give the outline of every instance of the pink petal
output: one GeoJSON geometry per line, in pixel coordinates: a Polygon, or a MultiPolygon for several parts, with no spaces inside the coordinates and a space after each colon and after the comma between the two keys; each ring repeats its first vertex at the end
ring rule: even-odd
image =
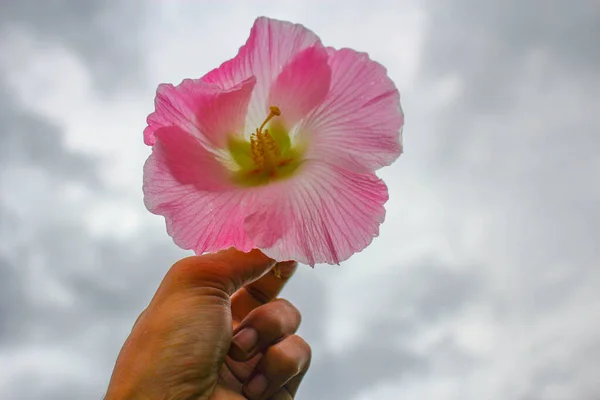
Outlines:
{"type": "Polygon", "coordinates": [[[326,160],[360,172],[373,171],[390,164],[398,158],[402,151],[401,136],[404,119],[400,104],[399,93],[383,66],[369,59],[367,54],[348,49],[330,50],[329,64],[332,70],[331,87],[326,99],[303,122],[299,132],[304,135],[310,146],[306,157],[326,160]]]}
{"type": "Polygon", "coordinates": [[[165,216],[167,231],[177,245],[184,249],[193,249],[196,253],[213,252],[233,246],[243,251],[249,251],[253,247],[243,227],[243,223],[246,213],[244,206],[251,193],[241,191],[230,185],[224,177],[226,171],[214,158],[212,154],[204,149],[198,140],[178,127],[167,127],[157,132],[157,140],[152,153],[144,167],[144,201],[146,206],[152,213],[165,216]]]}
{"type": "Polygon", "coordinates": [[[198,139],[176,126],[170,126],[159,129],[155,134],[157,140],[152,151],[161,155],[163,162],[162,166],[182,185],[193,185],[200,190],[222,190],[230,188],[228,172],[215,156],[203,147],[198,139]]]}
{"type": "Polygon", "coordinates": [[[252,96],[249,111],[249,126],[258,127],[267,115],[270,104],[267,103],[270,87],[285,66],[301,51],[320,42],[319,38],[312,32],[301,25],[262,17],[255,21],[246,44],[241,47],[236,57],[224,63],[218,68],[210,72],[201,79],[205,82],[215,84],[223,88],[231,88],[251,76],[256,76],[257,84],[252,96]]]}
{"type": "Polygon", "coordinates": [[[347,170],[331,164],[315,161],[310,161],[305,163],[295,177],[263,187],[254,198],[255,202],[254,209],[245,220],[245,228],[255,245],[272,258],[279,260],[292,259],[312,266],[316,263],[325,263],[336,264],[347,259],[353,254],[366,248],[379,231],[379,225],[384,221],[385,215],[384,205],[388,198],[387,186],[372,173],[363,174],[347,170]]]}
{"type": "Polygon", "coordinates": [[[282,114],[277,120],[282,121],[288,130],[292,127],[310,111],[322,102],[329,90],[331,78],[331,70],[328,64],[329,54],[321,44],[308,48],[299,53],[282,71],[271,88],[268,104],[278,106],[282,114]]]}
{"type": "Polygon", "coordinates": [[[230,88],[223,89],[213,84],[209,84],[200,80],[184,79],[180,85],[162,84],[158,87],[155,102],[155,112],[149,115],[147,120],[148,125],[144,132],[144,140],[147,145],[153,145],[156,141],[155,133],[159,129],[166,126],[176,125],[197,137],[207,145],[219,148],[225,146],[228,135],[235,134],[242,134],[249,103],[256,82],[253,76],[230,88]]]}

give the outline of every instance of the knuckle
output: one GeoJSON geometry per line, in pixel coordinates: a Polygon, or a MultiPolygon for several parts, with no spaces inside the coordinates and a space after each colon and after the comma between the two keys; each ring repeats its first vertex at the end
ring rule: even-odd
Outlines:
{"type": "Polygon", "coordinates": [[[270,299],[271,300],[270,296],[266,291],[259,287],[255,285],[250,285],[245,288],[246,289],[250,295],[262,303],[268,303],[270,299]]]}
{"type": "Polygon", "coordinates": [[[279,300],[279,299],[262,306],[252,311],[248,318],[248,322],[260,330],[271,332],[279,336],[295,332],[300,324],[301,316],[300,312],[290,303],[286,300],[279,300]]]}
{"type": "Polygon", "coordinates": [[[167,277],[172,282],[180,282],[184,280],[188,280],[195,275],[196,271],[204,269],[203,267],[206,266],[207,262],[202,256],[189,256],[178,261],[174,263],[168,272],[167,277]]]}
{"type": "Polygon", "coordinates": [[[229,290],[232,283],[230,279],[226,279],[227,273],[230,267],[228,263],[220,257],[209,257],[207,254],[202,256],[192,256],[181,259],[174,264],[169,271],[165,279],[167,284],[171,289],[176,288],[196,287],[197,286],[211,287],[225,291],[229,290]]]}
{"type": "Polygon", "coordinates": [[[297,307],[287,300],[288,299],[278,298],[276,301],[285,311],[287,313],[299,320],[301,319],[301,314],[297,307]]]}
{"type": "Polygon", "coordinates": [[[303,353],[305,361],[306,366],[310,365],[310,363],[312,359],[312,349],[309,343],[305,341],[302,337],[295,335],[295,338],[297,342],[297,345],[301,352],[303,353]]]}
{"type": "Polygon", "coordinates": [[[278,376],[289,377],[297,375],[300,371],[300,361],[294,353],[287,352],[280,350],[277,355],[277,364],[272,367],[273,371],[269,371],[274,375],[278,376]]]}
{"type": "Polygon", "coordinates": [[[254,309],[248,319],[250,324],[254,326],[258,330],[264,332],[268,332],[272,334],[279,335],[283,332],[284,320],[282,314],[271,308],[267,307],[262,307],[255,310],[254,309]]]}
{"type": "Polygon", "coordinates": [[[296,335],[291,335],[282,342],[268,349],[264,359],[263,368],[268,375],[281,379],[287,379],[304,372],[307,370],[311,360],[312,352],[310,345],[302,338],[296,335]]]}

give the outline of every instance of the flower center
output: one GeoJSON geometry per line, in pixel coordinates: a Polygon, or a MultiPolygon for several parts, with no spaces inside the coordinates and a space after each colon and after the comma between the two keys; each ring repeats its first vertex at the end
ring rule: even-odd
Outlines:
{"type": "Polygon", "coordinates": [[[303,148],[292,144],[289,133],[281,123],[269,124],[269,129],[264,129],[274,117],[281,115],[280,108],[271,105],[269,114],[248,140],[234,134],[229,138],[228,147],[229,152],[236,166],[232,171],[232,177],[235,182],[244,186],[255,186],[267,184],[272,181],[286,178],[293,174],[302,161],[303,148]]]}
{"type": "Polygon", "coordinates": [[[271,106],[269,115],[261,125],[251,136],[250,141],[250,146],[252,159],[257,168],[262,171],[271,174],[273,174],[276,170],[280,161],[281,156],[281,152],[272,136],[269,133],[267,129],[262,130],[265,126],[273,117],[281,115],[279,108],[275,106],[271,106]]]}

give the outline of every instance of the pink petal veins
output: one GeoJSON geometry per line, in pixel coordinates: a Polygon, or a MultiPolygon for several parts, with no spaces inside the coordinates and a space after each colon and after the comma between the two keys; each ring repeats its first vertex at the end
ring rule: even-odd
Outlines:
{"type": "Polygon", "coordinates": [[[200,255],[204,252],[214,252],[233,246],[243,251],[248,251],[254,247],[242,226],[246,214],[245,204],[251,194],[237,189],[227,183],[222,177],[225,172],[216,162],[213,156],[200,145],[199,141],[177,127],[167,128],[170,132],[158,132],[156,144],[144,167],[144,202],[149,211],[165,217],[168,233],[179,247],[186,249],[191,249],[200,255]]]}
{"type": "Polygon", "coordinates": [[[256,76],[257,84],[250,103],[247,126],[258,127],[268,113],[268,103],[269,89],[284,67],[299,53],[305,49],[320,44],[319,38],[312,32],[301,25],[260,17],[255,21],[246,44],[241,47],[236,57],[224,63],[218,68],[205,75],[202,79],[205,82],[218,85],[222,88],[229,88],[252,76],[256,76]]]}
{"type": "Polygon", "coordinates": [[[326,49],[319,44],[301,51],[281,72],[271,88],[268,104],[278,106],[282,113],[278,121],[283,121],[285,127],[289,130],[301,119],[322,102],[329,90],[331,79],[331,70],[328,64],[329,56],[326,49]]]}
{"type": "Polygon", "coordinates": [[[369,59],[367,55],[350,49],[330,50],[329,63],[332,71],[331,88],[322,104],[310,113],[302,124],[300,131],[311,145],[307,157],[319,159],[326,159],[357,171],[373,171],[390,164],[398,158],[402,151],[401,136],[404,119],[400,104],[398,90],[388,76],[383,66],[369,59]]]}
{"type": "Polygon", "coordinates": [[[255,209],[245,219],[245,226],[249,236],[257,247],[274,259],[281,260],[293,259],[312,266],[316,263],[325,263],[336,264],[347,259],[353,254],[366,248],[378,234],[380,225],[385,217],[384,205],[388,198],[387,186],[372,173],[364,174],[354,172],[320,161],[306,162],[301,171],[293,178],[264,187],[258,193],[249,209],[255,209]]]}
{"type": "MultiPolygon", "coordinates": [[[[401,134],[404,121],[397,89],[381,65],[370,60],[366,54],[347,49],[324,49],[316,35],[303,26],[259,17],[251,30],[249,39],[236,56],[198,80],[185,79],[179,86],[160,85],[157,94],[155,112],[149,116],[143,140],[154,149],[144,167],[144,201],[150,211],[165,217],[168,232],[178,246],[198,253],[213,252],[233,246],[243,251],[258,248],[277,260],[293,259],[311,265],[318,263],[339,263],[370,244],[385,217],[384,205],[388,198],[387,187],[373,172],[393,162],[402,152],[401,134]],[[227,139],[232,135],[247,134],[259,127],[269,113],[269,106],[278,106],[283,113],[272,121],[284,125],[284,134],[293,130],[298,147],[287,153],[295,168],[278,180],[245,183],[220,163],[222,152],[227,151],[227,139]]],[[[246,172],[264,174],[263,165],[253,158],[246,172]]],[[[289,149],[290,143],[278,142],[289,149]]]]}
{"type": "Polygon", "coordinates": [[[180,183],[184,185],[193,185],[199,190],[217,191],[229,189],[233,187],[229,182],[228,172],[216,158],[214,154],[205,149],[197,138],[175,126],[161,128],[155,133],[157,140],[152,151],[161,154],[164,168],[168,169],[169,173],[180,183]]]}
{"type": "Polygon", "coordinates": [[[256,83],[254,77],[251,77],[228,89],[222,89],[215,85],[206,83],[200,80],[185,79],[180,85],[163,84],[159,85],[155,102],[155,112],[148,117],[148,125],[144,132],[145,143],[152,146],[156,141],[155,132],[162,127],[175,125],[192,134],[202,141],[207,146],[220,148],[225,145],[228,135],[243,133],[244,124],[251,95],[256,83]]]}

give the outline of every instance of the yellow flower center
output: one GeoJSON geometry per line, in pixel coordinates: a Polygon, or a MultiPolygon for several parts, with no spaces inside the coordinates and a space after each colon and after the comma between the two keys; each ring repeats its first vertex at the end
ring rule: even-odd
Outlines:
{"type": "Polygon", "coordinates": [[[256,132],[251,135],[250,144],[252,159],[257,168],[267,173],[271,174],[275,173],[281,157],[281,151],[278,147],[273,138],[269,133],[267,129],[262,130],[268,122],[275,116],[281,115],[279,108],[275,106],[270,106],[270,113],[260,127],[256,129],[256,132]]]}
{"type": "Polygon", "coordinates": [[[274,117],[281,115],[280,108],[271,105],[269,114],[261,125],[250,137],[249,141],[236,136],[229,137],[228,149],[237,166],[233,172],[233,180],[237,183],[244,186],[255,186],[267,184],[272,181],[288,177],[294,172],[301,163],[301,150],[292,146],[290,137],[283,125],[270,123],[274,117]],[[269,129],[264,128],[269,124],[269,129]]]}

